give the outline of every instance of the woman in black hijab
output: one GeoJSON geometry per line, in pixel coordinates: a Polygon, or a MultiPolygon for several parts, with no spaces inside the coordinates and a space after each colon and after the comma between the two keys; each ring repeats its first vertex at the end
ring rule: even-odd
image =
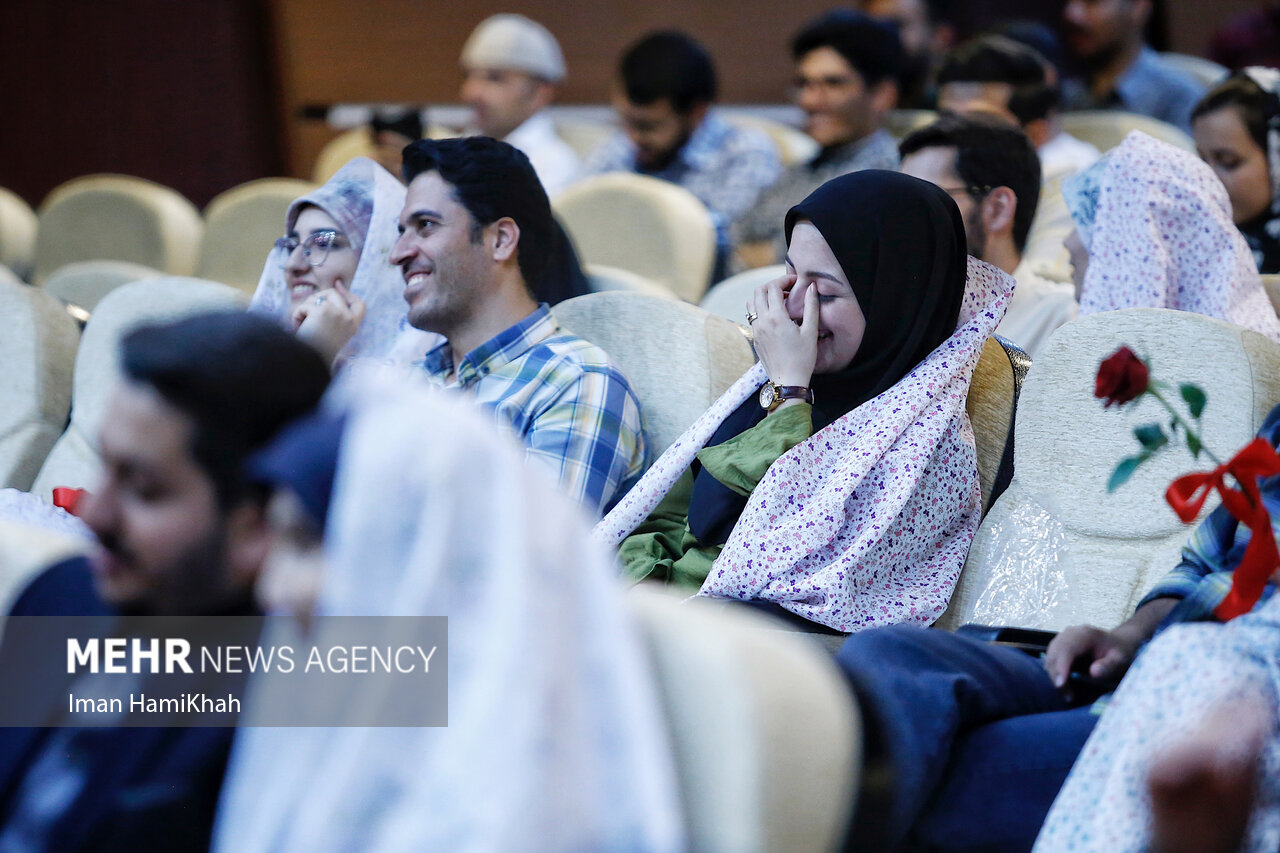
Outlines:
{"type": "Polygon", "coordinates": [[[831,180],[789,211],[785,223],[788,244],[787,275],[757,288],[746,307],[758,355],[769,376],[758,397],[748,399],[723,422],[691,468],[647,520],[620,545],[620,556],[631,577],[661,579],[688,585],[701,584],[738,519],[751,492],[774,461],[792,447],[895,384],[955,331],[966,282],[966,242],[962,219],[951,196],[934,185],[894,172],[867,169],[831,180]]]}

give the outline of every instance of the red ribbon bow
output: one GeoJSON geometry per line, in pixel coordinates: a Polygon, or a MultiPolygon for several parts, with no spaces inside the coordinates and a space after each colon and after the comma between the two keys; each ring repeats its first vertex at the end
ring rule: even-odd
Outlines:
{"type": "Polygon", "coordinates": [[[1210,472],[1188,474],[1175,480],[1166,491],[1166,500],[1184,523],[1189,523],[1197,517],[1211,491],[1215,490],[1221,495],[1222,503],[1235,518],[1251,530],[1251,537],[1241,561],[1234,573],[1230,591],[1214,611],[1216,617],[1225,621],[1250,611],[1259,598],[1267,581],[1280,566],[1280,557],[1268,512],[1260,494],[1258,478],[1280,474],[1280,457],[1264,438],[1256,438],[1229,461],[1210,472]],[[1229,473],[1240,486],[1240,490],[1227,487],[1223,479],[1229,473]]]}
{"type": "Polygon", "coordinates": [[[57,487],[52,490],[53,504],[71,514],[76,515],[76,507],[82,497],[88,493],[84,489],[65,487],[57,487]]]}

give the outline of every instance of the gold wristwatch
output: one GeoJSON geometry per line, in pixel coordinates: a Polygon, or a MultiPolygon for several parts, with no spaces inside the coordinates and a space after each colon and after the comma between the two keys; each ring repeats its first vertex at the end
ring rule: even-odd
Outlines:
{"type": "Polygon", "coordinates": [[[761,407],[768,412],[772,412],[781,405],[783,401],[790,399],[800,399],[812,405],[814,401],[813,389],[803,386],[783,386],[768,380],[760,389],[758,400],[761,407]]]}

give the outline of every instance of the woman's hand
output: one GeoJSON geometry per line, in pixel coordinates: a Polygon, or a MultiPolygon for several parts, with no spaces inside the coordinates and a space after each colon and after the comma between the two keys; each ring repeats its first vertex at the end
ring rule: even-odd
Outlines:
{"type": "Polygon", "coordinates": [[[747,302],[747,313],[757,315],[751,324],[757,354],[772,381],[780,385],[809,387],[816,362],[819,306],[817,290],[812,284],[805,286],[803,320],[798,324],[790,317],[787,307],[788,292],[796,285],[796,276],[792,274],[771,281],[757,288],[747,302]]]}
{"type": "Polygon", "coordinates": [[[305,301],[295,309],[292,318],[295,333],[299,338],[320,352],[328,364],[332,365],[337,355],[355,335],[362,323],[366,308],[364,301],[346,289],[341,280],[336,280],[334,288],[320,293],[305,301]]]}

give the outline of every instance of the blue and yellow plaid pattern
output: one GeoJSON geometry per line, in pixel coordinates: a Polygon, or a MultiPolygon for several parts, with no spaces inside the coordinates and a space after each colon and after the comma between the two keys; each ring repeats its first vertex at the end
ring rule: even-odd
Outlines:
{"type": "Polygon", "coordinates": [[[629,384],[603,350],[560,329],[546,304],[540,305],[536,311],[467,354],[455,368],[448,343],[431,350],[419,364],[434,382],[473,394],[477,402],[493,411],[497,419],[510,425],[527,445],[527,457],[551,471],[563,488],[591,510],[601,515],[638,480],[644,468],[646,450],[638,401],[629,384]]]}

